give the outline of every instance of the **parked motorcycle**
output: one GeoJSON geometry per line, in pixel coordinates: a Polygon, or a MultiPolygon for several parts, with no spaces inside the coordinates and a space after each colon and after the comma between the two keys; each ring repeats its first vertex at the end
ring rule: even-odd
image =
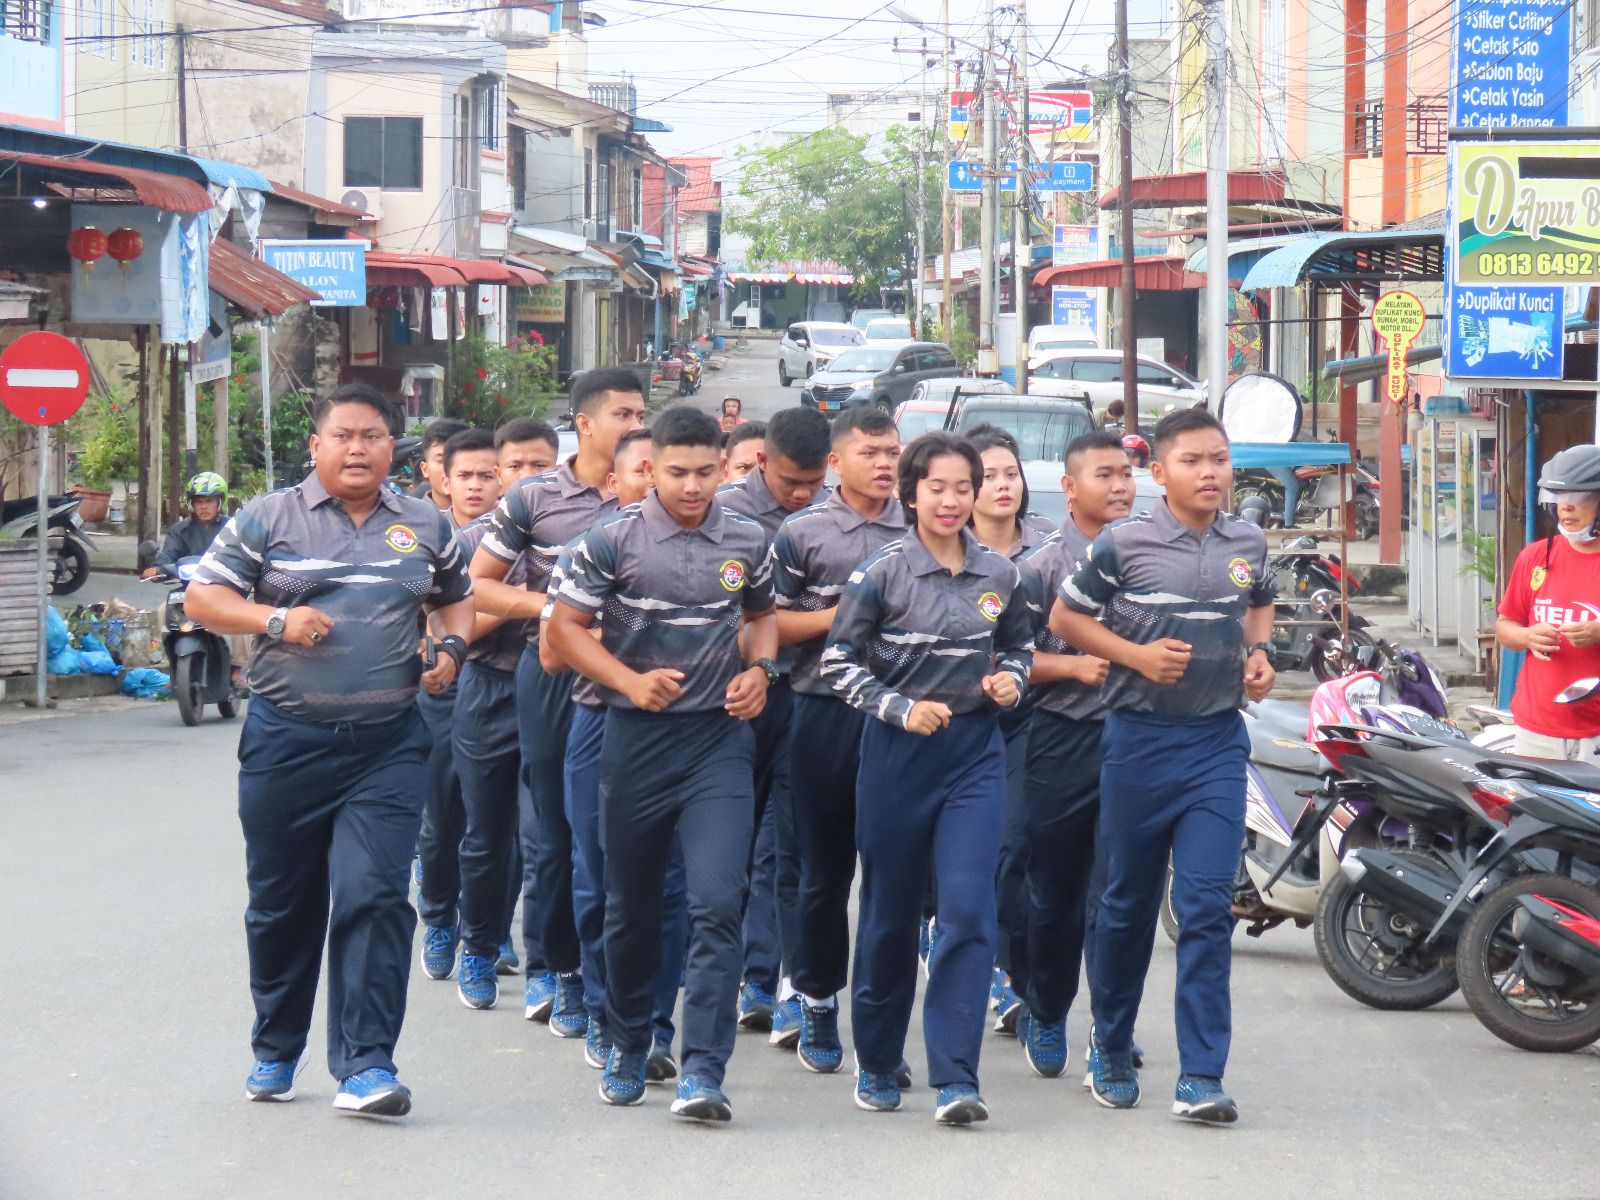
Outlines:
{"type": "Polygon", "coordinates": [[[1272,638],[1276,667],[1281,670],[1310,669],[1321,683],[1359,671],[1363,653],[1374,644],[1366,630],[1370,623],[1353,611],[1345,622],[1341,586],[1352,598],[1362,590],[1357,577],[1347,572],[1338,555],[1320,553],[1316,536],[1308,535],[1287,541],[1268,562],[1277,590],[1272,638]]]}
{"type": "MultiPolygon", "coordinates": [[[[1294,468],[1301,485],[1292,524],[1298,526],[1311,525],[1338,511],[1342,502],[1338,466],[1317,465],[1294,468]]],[[[1242,469],[1235,472],[1235,511],[1239,511],[1251,497],[1260,497],[1264,504],[1264,524],[1274,528],[1286,525],[1285,513],[1286,495],[1282,482],[1268,471],[1254,469],[1242,469]]],[[[1376,477],[1364,465],[1356,464],[1349,469],[1356,514],[1355,536],[1362,540],[1376,536],[1379,527],[1380,491],[1376,477]]]]}
{"type": "MultiPolygon", "coordinates": [[[[91,535],[78,512],[83,499],[74,494],[47,497],[47,534],[52,566],[50,594],[65,595],[75,592],[87,580],[90,570],[91,535]]],[[[0,510],[0,539],[25,539],[35,537],[37,528],[37,500],[30,497],[6,502],[0,510]]]]}
{"type": "Polygon", "coordinates": [[[667,358],[682,363],[678,380],[678,395],[683,398],[692,395],[700,390],[703,371],[703,361],[685,342],[675,342],[670,346],[667,358]]]}
{"type": "Polygon", "coordinates": [[[176,585],[169,593],[164,604],[163,639],[172,678],[171,688],[184,724],[191,727],[200,724],[206,704],[215,704],[222,718],[232,718],[237,713],[237,694],[233,685],[231,652],[225,638],[204,628],[186,614],[184,607],[185,591],[200,561],[200,557],[186,557],[175,563],[176,577],[162,571],[156,578],[172,582],[176,585]]]}

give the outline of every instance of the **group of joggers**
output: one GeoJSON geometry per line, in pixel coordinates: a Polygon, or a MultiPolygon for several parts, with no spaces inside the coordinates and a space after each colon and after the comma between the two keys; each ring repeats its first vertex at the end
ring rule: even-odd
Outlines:
{"type": "MultiPolygon", "coordinates": [[[[1178,928],[1176,1018],[1180,1060],[1173,1112],[1193,1120],[1232,1122],[1238,1110],[1221,1085],[1230,1042],[1231,887],[1243,834],[1246,746],[1239,705],[1270,690],[1271,587],[1262,533],[1222,511],[1231,479],[1226,435],[1204,410],[1169,413],[1153,431],[1153,479],[1165,492],[1135,516],[1135,474],[1118,435],[1092,432],[1064,447],[1065,521],[1055,529],[1033,516],[1015,439],[998,428],[922,435],[903,447],[891,416],[871,407],[828,417],[799,406],[731,430],[686,404],[646,418],[645,397],[631,372],[592,371],[573,386],[577,454],[558,464],[555,433],[538,421],[510,421],[498,431],[434,429],[423,471],[471,579],[474,629],[461,639],[433,613],[421,669],[436,671],[441,652],[460,667],[450,685],[419,691],[427,785],[416,857],[421,968],[475,1010],[496,1006],[500,974],[524,974],[524,1016],[582,1044],[606,1104],[640,1104],[650,1083],[677,1082],[672,1112],[704,1121],[732,1118],[724,1077],[739,1027],[763,1031],[817,1074],[844,1067],[838,1008],[848,986],[856,1105],[896,1111],[914,1076],[904,1052],[922,958],[926,1077],[941,1124],[986,1120],[977,1067],[986,1028],[1015,1034],[1029,1068],[1047,1078],[1067,1071],[1066,1019],[1086,960],[1093,1016],[1083,1082],[1106,1107],[1132,1108],[1140,1097],[1134,1028],[1169,863],[1178,928]],[[848,906],[859,866],[859,900],[853,940],[848,906]]],[[[382,1065],[343,1108],[394,1115],[410,1105],[392,1070],[407,972],[371,972],[382,1065]]],[[[292,1096],[294,1065],[260,1033],[273,1005],[251,943],[258,1026],[251,1098],[292,1096]]],[[[214,569],[202,582],[264,586],[214,569]]],[[[247,569],[250,549],[207,559],[247,569]]]]}

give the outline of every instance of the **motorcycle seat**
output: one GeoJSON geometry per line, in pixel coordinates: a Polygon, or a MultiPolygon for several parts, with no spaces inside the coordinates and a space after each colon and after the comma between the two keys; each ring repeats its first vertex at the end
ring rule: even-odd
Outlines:
{"type": "Polygon", "coordinates": [[[1246,721],[1251,743],[1251,759],[1258,764],[1297,774],[1316,774],[1326,765],[1324,759],[1305,739],[1307,715],[1304,707],[1290,702],[1266,700],[1254,703],[1246,710],[1246,721]]]}
{"type": "Polygon", "coordinates": [[[1521,772],[1548,784],[1574,788],[1580,790],[1600,792],[1600,767],[1586,762],[1563,761],[1531,758],[1508,753],[1493,754],[1493,760],[1502,767],[1502,773],[1521,772]]]}

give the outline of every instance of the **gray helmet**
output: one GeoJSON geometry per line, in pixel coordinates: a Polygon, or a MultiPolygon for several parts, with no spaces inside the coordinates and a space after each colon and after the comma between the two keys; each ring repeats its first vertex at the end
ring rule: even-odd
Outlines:
{"type": "Polygon", "coordinates": [[[1554,455],[1545,466],[1538,481],[1540,503],[1556,503],[1561,493],[1600,493],[1600,445],[1580,444],[1566,449],[1554,455]]]}

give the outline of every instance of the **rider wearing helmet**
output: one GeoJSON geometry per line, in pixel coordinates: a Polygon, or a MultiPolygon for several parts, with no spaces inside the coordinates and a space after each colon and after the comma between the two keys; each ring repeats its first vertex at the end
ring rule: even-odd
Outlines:
{"type": "Polygon", "coordinates": [[[1557,531],[1525,547],[1516,560],[1499,611],[1495,634],[1502,647],[1527,652],[1510,705],[1516,720],[1515,752],[1539,758],[1600,761],[1600,698],[1564,705],[1554,701],[1560,690],[1582,678],[1600,675],[1600,446],[1584,444],[1559,452],[1546,465],[1538,481],[1540,502],[1552,510],[1557,531]]]}
{"type": "Polygon", "coordinates": [[[1129,434],[1121,438],[1122,446],[1129,456],[1135,468],[1148,468],[1151,453],[1149,444],[1145,438],[1137,434],[1129,434]]]}
{"type": "Polygon", "coordinates": [[[191,515],[176,522],[167,532],[161,548],[151,566],[141,576],[148,579],[158,574],[176,575],[176,565],[181,559],[203,556],[228,520],[226,509],[228,486],[223,476],[206,470],[188,480],[185,491],[191,515]]]}

